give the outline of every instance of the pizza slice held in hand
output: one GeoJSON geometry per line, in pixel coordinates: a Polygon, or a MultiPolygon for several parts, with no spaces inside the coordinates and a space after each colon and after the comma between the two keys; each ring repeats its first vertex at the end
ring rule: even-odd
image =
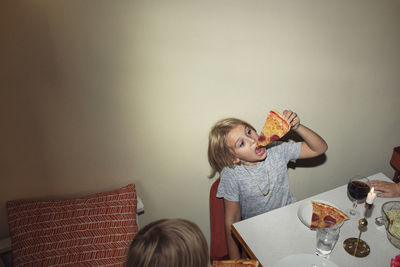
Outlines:
{"type": "Polygon", "coordinates": [[[274,110],[271,110],[268,115],[264,125],[259,136],[257,144],[257,147],[260,147],[265,146],[272,142],[277,140],[284,136],[289,131],[291,127],[289,122],[278,112],[274,110]]]}
{"type": "Polygon", "coordinates": [[[327,204],[314,201],[312,201],[312,206],[313,208],[311,224],[310,229],[314,230],[318,228],[325,228],[332,227],[336,225],[340,225],[345,220],[349,219],[347,215],[338,209],[327,204]]]}

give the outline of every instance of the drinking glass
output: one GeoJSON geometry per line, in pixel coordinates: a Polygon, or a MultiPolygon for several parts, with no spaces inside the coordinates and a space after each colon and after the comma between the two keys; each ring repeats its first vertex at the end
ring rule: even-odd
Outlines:
{"type": "Polygon", "coordinates": [[[347,187],[347,191],[350,198],[353,202],[353,205],[351,209],[349,209],[347,213],[348,213],[349,217],[354,218],[358,217],[360,214],[356,209],[357,205],[359,201],[364,201],[367,196],[369,191],[370,191],[370,187],[368,184],[369,180],[365,177],[357,175],[349,179],[348,185],[347,187]]]}
{"type": "Polygon", "coordinates": [[[321,256],[326,258],[332,251],[339,237],[340,229],[340,227],[332,227],[328,228],[317,228],[316,233],[316,255],[321,256]]]}

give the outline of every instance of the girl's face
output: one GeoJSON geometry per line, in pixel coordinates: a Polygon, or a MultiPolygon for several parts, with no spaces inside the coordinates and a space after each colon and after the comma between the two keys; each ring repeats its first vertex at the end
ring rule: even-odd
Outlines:
{"type": "Polygon", "coordinates": [[[238,125],[231,130],[228,134],[226,138],[226,142],[229,147],[234,151],[236,157],[234,160],[235,165],[240,163],[246,165],[255,165],[266,158],[267,154],[265,147],[258,147],[258,149],[256,145],[258,138],[258,134],[251,128],[244,125],[238,125]]]}

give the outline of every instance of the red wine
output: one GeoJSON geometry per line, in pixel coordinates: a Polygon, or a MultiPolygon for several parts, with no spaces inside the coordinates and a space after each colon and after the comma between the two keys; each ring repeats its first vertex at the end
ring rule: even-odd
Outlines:
{"type": "Polygon", "coordinates": [[[351,197],[352,197],[357,200],[361,200],[365,198],[370,190],[370,187],[366,183],[359,181],[353,181],[349,183],[348,184],[348,191],[351,197]]]}

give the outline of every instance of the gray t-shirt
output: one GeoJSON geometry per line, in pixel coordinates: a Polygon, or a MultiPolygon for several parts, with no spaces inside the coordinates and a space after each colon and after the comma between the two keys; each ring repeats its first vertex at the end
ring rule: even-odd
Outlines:
{"type": "Polygon", "coordinates": [[[235,202],[240,201],[241,219],[246,219],[295,202],[296,200],[290,192],[287,165],[289,161],[295,161],[299,156],[302,143],[284,142],[267,149],[267,156],[265,160],[254,166],[236,165],[232,168],[224,167],[220,174],[221,178],[217,193],[217,197],[226,199],[226,200],[235,202]],[[268,191],[269,187],[269,194],[264,197],[264,193],[268,191]]]}

